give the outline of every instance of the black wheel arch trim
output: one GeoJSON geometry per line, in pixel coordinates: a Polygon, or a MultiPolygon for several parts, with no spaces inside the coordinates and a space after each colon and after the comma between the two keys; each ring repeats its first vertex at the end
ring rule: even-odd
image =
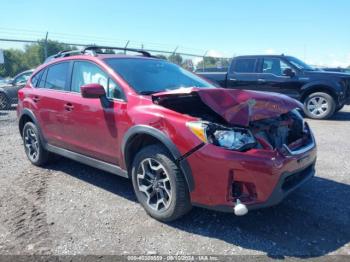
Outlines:
{"type": "Polygon", "coordinates": [[[125,164],[127,164],[126,153],[128,149],[128,145],[131,140],[137,135],[143,134],[151,136],[160,141],[169,151],[174,158],[176,162],[179,166],[181,170],[184,175],[190,192],[194,190],[194,181],[191,169],[188,163],[187,159],[182,156],[176,146],[165,133],[153,127],[148,126],[144,125],[137,125],[128,129],[124,136],[122,143],[122,151],[124,158],[125,164]]]}
{"type": "Polygon", "coordinates": [[[315,88],[316,89],[321,86],[326,90],[328,90],[332,96],[333,95],[338,96],[340,91],[342,91],[341,87],[338,87],[335,82],[329,81],[313,81],[302,86],[300,90],[301,90],[302,98],[305,94],[306,93],[315,88]]]}
{"type": "Polygon", "coordinates": [[[42,143],[45,148],[46,148],[47,142],[44,136],[43,135],[41,128],[37,119],[34,113],[30,110],[26,108],[21,112],[18,122],[18,126],[20,134],[22,137],[21,126],[21,121],[24,116],[26,116],[30,118],[36,126],[39,132],[39,136],[42,143]]]}

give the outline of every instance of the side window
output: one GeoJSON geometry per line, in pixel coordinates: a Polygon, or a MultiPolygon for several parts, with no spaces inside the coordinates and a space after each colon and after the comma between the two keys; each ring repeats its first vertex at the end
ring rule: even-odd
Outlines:
{"type": "Polygon", "coordinates": [[[41,76],[43,72],[43,70],[41,70],[41,71],[37,73],[32,77],[31,82],[32,86],[37,87],[38,87],[39,81],[41,76]]]}
{"type": "Polygon", "coordinates": [[[263,60],[263,64],[262,73],[268,73],[273,74],[279,76],[283,76],[284,74],[284,70],[289,69],[293,70],[290,66],[280,59],[278,58],[266,58],[263,60]]]}
{"type": "Polygon", "coordinates": [[[89,62],[79,61],[74,62],[71,91],[80,93],[80,86],[93,83],[97,83],[101,85],[105,88],[106,93],[109,98],[116,98],[123,99],[123,94],[119,86],[111,79],[108,76],[104,71],[97,66],[89,62]]]}
{"type": "Polygon", "coordinates": [[[74,62],[73,73],[71,87],[71,91],[80,93],[80,86],[93,83],[97,83],[103,86],[107,93],[107,90],[108,78],[104,71],[103,71],[97,66],[91,63],[87,62],[86,62],[76,61],[78,62],[74,62]]]}
{"type": "Polygon", "coordinates": [[[37,84],[37,87],[40,88],[45,88],[46,79],[48,70],[46,68],[45,71],[44,69],[41,77],[37,84]]]}
{"type": "Polygon", "coordinates": [[[125,99],[124,94],[122,90],[118,84],[113,81],[113,80],[109,78],[108,91],[107,95],[111,98],[122,99],[124,100],[125,99]]]}
{"type": "Polygon", "coordinates": [[[234,66],[233,71],[239,73],[254,73],[255,71],[255,69],[256,59],[250,58],[246,58],[244,59],[237,59],[235,62],[234,66]]]}
{"type": "Polygon", "coordinates": [[[47,74],[45,84],[45,88],[53,89],[58,90],[64,90],[66,85],[67,80],[67,76],[69,68],[69,63],[65,62],[57,64],[50,66],[47,70],[47,74]]]}

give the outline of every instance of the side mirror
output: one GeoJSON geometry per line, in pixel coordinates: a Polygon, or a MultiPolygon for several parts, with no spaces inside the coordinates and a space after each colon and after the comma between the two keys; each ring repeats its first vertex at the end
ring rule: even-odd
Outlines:
{"type": "Polygon", "coordinates": [[[294,77],[295,75],[295,73],[291,70],[293,69],[287,68],[283,71],[283,75],[291,77],[294,77]]]}
{"type": "Polygon", "coordinates": [[[100,99],[101,103],[104,108],[108,108],[110,106],[110,102],[107,97],[104,87],[102,85],[94,83],[90,84],[84,85],[80,87],[82,97],[90,99],[100,99]]]}
{"type": "Polygon", "coordinates": [[[80,87],[81,91],[82,97],[87,98],[101,98],[102,96],[106,96],[106,93],[104,88],[102,85],[93,83],[94,84],[90,84],[84,85],[80,87]]]}

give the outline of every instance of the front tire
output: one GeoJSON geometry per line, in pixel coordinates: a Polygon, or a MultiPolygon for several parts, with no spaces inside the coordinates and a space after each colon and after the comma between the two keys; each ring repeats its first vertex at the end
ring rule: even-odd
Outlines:
{"type": "Polygon", "coordinates": [[[304,102],[304,112],[309,118],[316,119],[326,119],[332,116],[334,113],[336,109],[336,104],[333,97],[326,93],[320,92],[315,92],[317,93],[312,93],[306,97],[306,98],[304,102]]]}
{"type": "Polygon", "coordinates": [[[23,135],[22,133],[24,148],[25,148],[25,152],[28,158],[31,163],[37,166],[41,166],[45,165],[48,161],[50,157],[50,154],[43,146],[37,126],[33,123],[32,122],[28,122],[24,125],[23,130],[23,135]]]}
{"type": "Polygon", "coordinates": [[[150,145],[138,152],[133,162],[132,169],[132,180],[135,193],[138,200],[149,215],[158,220],[165,222],[172,221],[182,216],[191,209],[190,197],[186,181],[183,175],[175,163],[167,150],[162,145],[150,145]]]}

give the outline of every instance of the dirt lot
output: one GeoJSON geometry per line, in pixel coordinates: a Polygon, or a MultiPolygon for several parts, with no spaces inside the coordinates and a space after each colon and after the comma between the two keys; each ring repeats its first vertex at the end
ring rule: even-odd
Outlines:
{"type": "Polygon", "coordinates": [[[316,135],[319,152],[317,167],[317,177],[293,193],[278,206],[260,211],[251,212],[246,216],[242,217],[195,208],[181,220],[168,224],[158,222],[148,216],[136,201],[131,184],[128,180],[83,165],[63,158],[44,169],[31,166],[25,156],[21,139],[18,133],[15,112],[0,112],[0,254],[53,254],[58,255],[91,254],[101,255],[120,254],[210,254],[214,255],[235,254],[261,254],[281,258],[285,256],[297,257],[308,256],[318,257],[331,254],[350,254],[350,108],[349,106],[331,120],[325,121],[309,121],[316,135]]]}

